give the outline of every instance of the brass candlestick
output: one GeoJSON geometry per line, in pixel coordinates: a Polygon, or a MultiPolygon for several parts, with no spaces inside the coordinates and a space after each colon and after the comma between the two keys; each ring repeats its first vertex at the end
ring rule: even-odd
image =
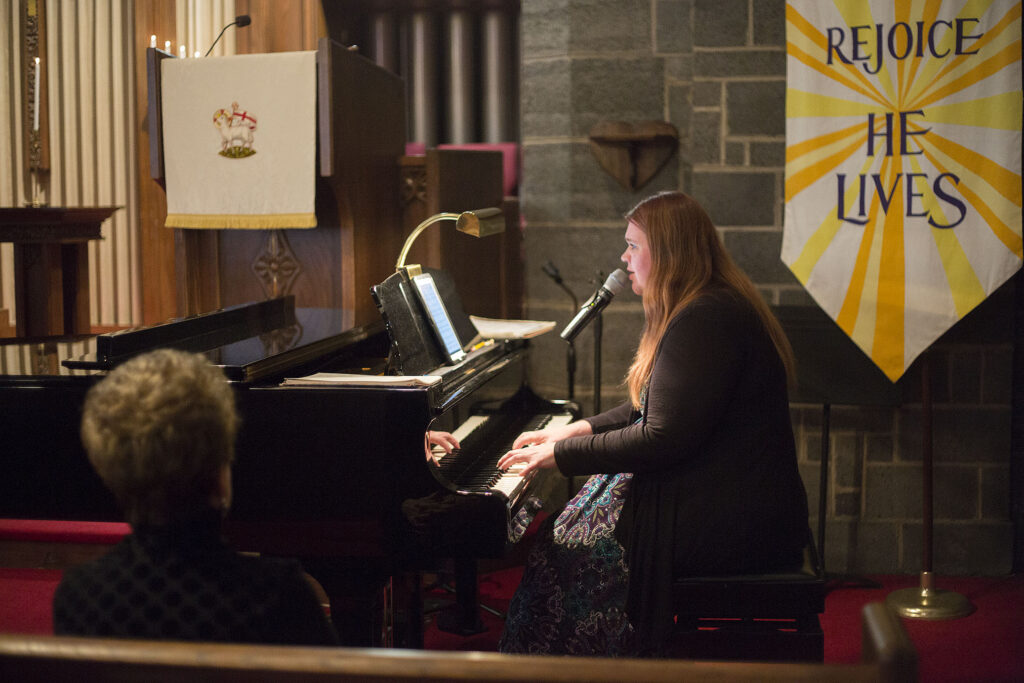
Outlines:
{"type": "Polygon", "coordinates": [[[39,177],[39,171],[33,168],[30,173],[30,177],[31,181],[30,185],[31,193],[31,200],[25,205],[34,208],[40,208],[48,205],[42,200],[42,184],[39,177]]]}
{"type": "Polygon", "coordinates": [[[30,200],[24,204],[29,207],[36,208],[47,206],[47,202],[43,200],[44,182],[42,176],[45,172],[42,167],[42,144],[40,131],[37,129],[29,131],[29,167],[30,185],[29,190],[30,200]]]}

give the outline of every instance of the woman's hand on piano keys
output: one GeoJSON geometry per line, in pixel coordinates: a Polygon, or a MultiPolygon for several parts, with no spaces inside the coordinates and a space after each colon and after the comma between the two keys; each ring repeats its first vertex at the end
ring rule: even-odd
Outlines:
{"type": "Polygon", "coordinates": [[[443,449],[446,454],[450,454],[454,449],[458,449],[460,446],[458,441],[451,433],[442,431],[427,431],[425,437],[425,448],[428,461],[432,456],[432,446],[436,445],[443,449]]]}
{"type": "Polygon", "coordinates": [[[520,449],[528,445],[536,445],[556,442],[566,438],[591,434],[592,430],[590,423],[584,420],[578,420],[565,425],[554,426],[539,430],[525,432],[519,435],[513,443],[512,449],[520,449]]]}
{"type": "Polygon", "coordinates": [[[535,445],[529,445],[511,450],[499,459],[497,466],[500,470],[514,472],[524,477],[528,476],[537,469],[549,469],[555,467],[554,452],[554,441],[535,445]]]}
{"type": "Polygon", "coordinates": [[[554,443],[566,438],[591,434],[592,430],[590,423],[584,420],[577,420],[566,425],[556,426],[534,431],[523,432],[514,440],[512,449],[498,460],[497,467],[504,471],[513,470],[525,476],[537,469],[556,468],[554,457],[554,443]]]}

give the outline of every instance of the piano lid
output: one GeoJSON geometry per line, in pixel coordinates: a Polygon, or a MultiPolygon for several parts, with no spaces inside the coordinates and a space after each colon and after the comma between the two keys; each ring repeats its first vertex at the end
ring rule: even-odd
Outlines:
{"type": "Polygon", "coordinates": [[[282,298],[230,307],[209,313],[171,321],[153,326],[119,331],[86,339],[78,354],[66,356],[56,368],[52,362],[44,371],[27,374],[76,374],[105,371],[138,354],[158,348],[174,348],[205,354],[213,364],[220,366],[229,380],[250,382],[291,371],[306,372],[306,366],[320,358],[356,344],[384,331],[381,322],[354,328],[346,328],[344,311],[340,309],[295,309],[293,296],[282,298]]]}

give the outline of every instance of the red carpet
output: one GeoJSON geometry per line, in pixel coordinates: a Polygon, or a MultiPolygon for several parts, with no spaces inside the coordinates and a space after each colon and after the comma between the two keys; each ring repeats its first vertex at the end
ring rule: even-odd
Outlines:
{"type": "MultiPolygon", "coordinates": [[[[938,578],[937,588],[955,591],[967,597],[977,608],[973,614],[961,619],[942,621],[904,620],[904,624],[918,652],[921,681],[1024,681],[1024,575],[1004,578],[938,578]]],[[[918,586],[917,576],[870,577],[881,583],[883,588],[837,587],[829,593],[821,620],[825,636],[825,661],[832,663],[854,663],[860,658],[860,610],[867,602],[882,601],[894,590],[918,586]]],[[[60,571],[0,568],[0,631],[39,634],[52,633],[50,609],[53,592],[60,577],[60,571]]],[[[494,651],[503,625],[500,618],[483,611],[482,618],[487,631],[473,636],[463,637],[441,632],[430,622],[425,633],[426,649],[494,651]]],[[[483,574],[480,581],[481,603],[504,613],[521,575],[521,566],[483,574]]]]}
{"type": "MultiPolygon", "coordinates": [[[[939,577],[935,583],[937,589],[954,591],[968,598],[977,610],[965,618],[949,620],[903,619],[903,623],[918,652],[920,680],[929,681],[1024,681],[1024,625],[1020,616],[1024,613],[1024,575],[1003,578],[939,577]]],[[[860,652],[859,630],[855,628],[862,606],[869,602],[883,601],[894,590],[920,586],[917,576],[870,577],[882,582],[883,588],[838,588],[829,593],[821,620],[825,636],[825,660],[831,662],[856,662],[860,652]]]]}
{"type": "MultiPolygon", "coordinates": [[[[980,578],[962,577],[937,579],[936,588],[955,591],[967,597],[977,608],[969,617],[953,620],[931,621],[904,619],[903,623],[918,653],[920,681],[942,681],[1010,682],[1024,679],[1024,575],[1004,578],[980,578]]],[[[917,576],[869,576],[883,588],[836,587],[826,597],[826,612],[820,616],[825,636],[825,661],[829,663],[854,663],[860,660],[861,640],[861,609],[866,603],[883,601],[891,591],[919,585],[917,576]]],[[[483,620],[489,632],[467,637],[440,632],[432,623],[425,631],[425,647],[434,650],[471,650],[494,651],[502,628],[500,619],[484,611],[483,620]]],[[[504,613],[521,575],[521,567],[484,574],[480,585],[481,603],[504,613]]]]}

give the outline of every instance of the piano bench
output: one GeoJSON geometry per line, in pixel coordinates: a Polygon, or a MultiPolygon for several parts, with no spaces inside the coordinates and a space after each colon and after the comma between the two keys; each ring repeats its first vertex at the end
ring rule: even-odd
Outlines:
{"type": "Polygon", "coordinates": [[[818,615],[824,612],[825,579],[812,542],[805,548],[803,566],[790,571],[764,574],[680,578],[673,584],[673,602],[676,612],[676,626],[665,653],[671,657],[720,660],[822,662],[824,657],[824,637],[818,615]]]}

